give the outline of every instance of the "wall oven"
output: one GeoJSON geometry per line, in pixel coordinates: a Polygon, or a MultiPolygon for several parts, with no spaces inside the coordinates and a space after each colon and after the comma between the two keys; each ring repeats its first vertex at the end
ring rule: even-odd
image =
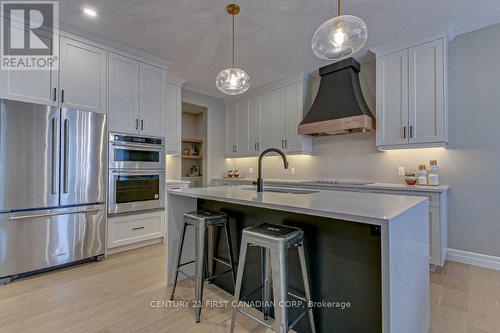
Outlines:
{"type": "Polygon", "coordinates": [[[124,134],[110,133],[109,136],[109,169],[143,169],[165,170],[165,155],[164,140],[161,138],[145,137],[133,136],[124,134]]]}
{"type": "Polygon", "coordinates": [[[112,169],[109,174],[109,185],[108,214],[115,214],[144,211],[147,210],[164,208],[164,197],[165,185],[164,170],[126,170],[112,169]]]}
{"type": "Polygon", "coordinates": [[[164,202],[165,180],[165,162],[164,139],[151,137],[134,136],[126,134],[110,133],[109,138],[109,181],[108,214],[112,215],[126,213],[132,213],[156,209],[163,209],[165,206],[164,202]]]}

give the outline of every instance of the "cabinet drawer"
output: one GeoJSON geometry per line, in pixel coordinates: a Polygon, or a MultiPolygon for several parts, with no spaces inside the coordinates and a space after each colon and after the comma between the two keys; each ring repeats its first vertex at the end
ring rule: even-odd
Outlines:
{"type": "Polygon", "coordinates": [[[369,190],[369,192],[374,193],[376,193],[398,195],[418,196],[425,197],[429,198],[429,206],[434,207],[439,207],[440,203],[439,197],[439,193],[422,192],[412,191],[405,191],[383,190],[369,190]]]}
{"type": "Polygon", "coordinates": [[[164,228],[164,212],[156,212],[152,213],[114,217],[108,219],[108,247],[111,248],[157,238],[164,236],[163,232],[164,228]]]}

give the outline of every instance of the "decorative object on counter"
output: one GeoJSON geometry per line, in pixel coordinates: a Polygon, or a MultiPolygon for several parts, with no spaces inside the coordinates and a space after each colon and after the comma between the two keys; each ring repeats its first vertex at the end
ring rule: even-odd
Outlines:
{"type": "Polygon", "coordinates": [[[228,173],[227,174],[229,178],[231,178],[235,175],[234,174],[233,170],[228,170],[228,173]]]}
{"type": "Polygon", "coordinates": [[[217,76],[216,81],[216,85],[219,90],[224,93],[230,95],[239,95],[245,92],[250,86],[250,79],[248,74],[243,70],[235,67],[234,37],[235,33],[234,24],[235,15],[237,15],[240,11],[240,7],[236,4],[231,4],[226,7],[226,12],[232,16],[232,67],[222,70],[217,76]]]}
{"type": "Polygon", "coordinates": [[[197,165],[193,165],[190,170],[190,173],[186,176],[191,177],[200,177],[201,175],[201,173],[199,167],[197,165]]]}
{"type": "Polygon", "coordinates": [[[418,185],[428,185],[427,172],[426,165],[424,164],[420,164],[419,167],[418,178],[417,183],[418,181],[418,185]]]}
{"type": "Polygon", "coordinates": [[[440,184],[439,173],[439,168],[437,162],[437,160],[431,160],[430,162],[428,178],[428,185],[437,186],[440,184]]]}
{"type": "Polygon", "coordinates": [[[406,174],[405,172],[405,182],[407,185],[411,185],[411,186],[416,184],[417,182],[417,178],[415,173],[411,172],[407,172],[406,174]]]}
{"type": "Polygon", "coordinates": [[[318,27],[313,36],[311,44],[313,52],[318,58],[326,60],[340,60],[353,55],[363,48],[367,40],[368,36],[366,23],[358,17],[350,15],[341,15],[341,0],[338,0],[337,16],[328,20],[318,27]]]}
{"type": "Polygon", "coordinates": [[[235,178],[239,178],[240,174],[239,175],[239,170],[237,169],[235,169],[233,173],[233,175],[235,178]]]}

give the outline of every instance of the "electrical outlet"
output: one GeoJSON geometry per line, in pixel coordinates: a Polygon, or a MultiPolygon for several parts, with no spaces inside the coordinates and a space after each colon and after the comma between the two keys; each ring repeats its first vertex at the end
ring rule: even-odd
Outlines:
{"type": "Polygon", "coordinates": [[[403,166],[399,166],[397,170],[398,176],[405,176],[405,168],[403,166]]]}
{"type": "Polygon", "coordinates": [[[291,174],[294,175],[296,174],[296,170],[295,167],[292,167],[291,170],[291,174]]]}
{"type": "Polygon", "coordinates": [[[248,169],[249,173],[250,174],[254,174],[254,168],[250,168],[248,169]]]}

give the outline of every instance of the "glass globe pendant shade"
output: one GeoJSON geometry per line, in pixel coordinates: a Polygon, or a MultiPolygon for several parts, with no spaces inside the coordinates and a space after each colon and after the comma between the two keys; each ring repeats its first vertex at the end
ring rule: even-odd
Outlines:
{"type": "Polygon", "coordinates": [[[312,49],[314,54],[319,58],[327,60],[340,60],[353,55],[363,48],[367,40],[368,35],[366,23],[358,17],[349,15],[341,15],[333,18],[325,22],[317,28],[312,39],[312,49]]]}
{"type": "Polygon", "coordinates": [[[217,75],[216,80],[216,85],[219,90],[224,93],[230,95],[238,95],[243,93],[250,88],[250,79],[248,74],[243,70],[236,68],[228,68],[223,70],[217,75]]]}

